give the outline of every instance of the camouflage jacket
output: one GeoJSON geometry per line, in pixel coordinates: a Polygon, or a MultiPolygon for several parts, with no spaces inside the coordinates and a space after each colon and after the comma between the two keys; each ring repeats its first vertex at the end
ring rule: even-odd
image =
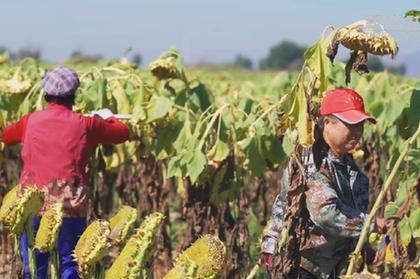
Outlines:
{"type": "MultiPolygon", "coordinates": [[[[315,166],[311,150],[305,150],[303,159],[308,171],[307,178],[306,205],[310,215],[310,236],[302,251],[301,266],[310,271],[319,278],[328,278],[330,274],[334,273],[341,269],[346,262],[349,254],[355,248],[355,244],[365,222],[368,203],[368,179],[359,169],[350,155],[346,155],[342,164],[331,152],[323,161],[318,171],[315,166]]],[[[288,184],[288,174],[290,170],[286,169],[283,176],[281,193],[277,196],[273,206],[271,222],[262,244],[262,252],[274,253],[283,225],[284,209],[288,184]]]]}

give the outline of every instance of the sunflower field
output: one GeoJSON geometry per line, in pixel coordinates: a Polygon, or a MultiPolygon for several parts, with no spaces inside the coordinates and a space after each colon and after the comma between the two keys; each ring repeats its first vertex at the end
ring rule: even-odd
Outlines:
{"type": "MultiPolygon", "coordinates": [[[[80,77],[81,85],[76,94],[76,104],[73,109],[84,115],[102,108],[109,108],[113,113],[132,115],[125,121],[131,130],[131,141],[116,146],[98,145],[88,166],[91,195],[90,225],[81,238],[74,252],[82,278],[267,278],[266,272],[257,266],[263,229],[269,221],[274,198],[280,191],[282,173],[289,159],[302,147],[310,147],[313,142],[313,127],[322,97],[330,88],[351,87],[363,96],[366,108],[377,120],[377,124],[365,127],[363,140],[353,155],[370,181],[369,208],[375,209],[375,217],[384,217],[388,226],[386,234],[378,233],[364,236],[377,251],[374,263],[366,266],[358,250],[352,255],[353,267],[346,278],[420,278],[420,79],[402,77],[386,72],[368,73],[366,66],[367,53],[378,55],[397,55],[397,45],[390,35],[368,37],[359,27],[364,24],[359,22],[347,27],[329,30],[305,52],[305,62],[300,72],[255,71],[236,69],[186,68],[181,54],[174,47],[163,53],[144,70],[121,59],[96,62],[66,61],[65,65],[75,69],[80,77]],[[340,44],[351,52],[347,66],[334,58],[340,44]],[[379,204],[374,203],[381,194],[383,198],[379,204]]],[[[20,254],[15,241],[26,227],[42,200],[36,192],[18,198],[13,190],[18,181],[21,168],[20,146],[6,147],[0,144],[0,199],[2,206],[0,213],[0,275],[8,277],[21,272],[20,254]],[[20,219],[11,215],[16,208],[27,206],[28,213],[18,211],[20,219]]],[[[42,78],[53,65],[28,58],[12,62],[5,53],[0,55],[0,128],[19,120],[23,115],[45,108],[42,78]]],[[[45,214],[45,229],[34,240],[34,247],[53,253],[61,208],[59,204],[45,214]]],[[[51,260],[51,277],[59,278],[55,261],[51,260]]]]}

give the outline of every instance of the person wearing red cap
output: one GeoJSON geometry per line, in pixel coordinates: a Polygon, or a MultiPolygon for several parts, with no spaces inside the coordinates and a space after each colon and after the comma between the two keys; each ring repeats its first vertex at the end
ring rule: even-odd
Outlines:
{"type": "MultiPolygon", "coordinates": [[[[291,278],[320,278],[325,279],[337,278],[347,262],[348,255],[354,250],[356,241],[360,234],[365,222],[368,204],[368,178],[359,169],[349,153],[355,149],[363,134],[365,120],[375,124],[376,120],[365,111],[362,97],[352,89],[336,89],[328,92],[321,104],[319,119],[316,127],[315,142],[312,148],[305,149],[301,159],[305,163],[307,184],[306,199],[306,205],[309,215],[309,238],[301,252],[301,267],[291,278]]],[[[260,260],[261,266],[269,271],[272,265],[272,257],[276,249],[278,239],[283,228],[284,208],[289,181],[290,165],[284,172],[282,182],[282,192],[276,197],[272,211],[272,219],[267,233],[263,239],[260,260]]]]}
{"type": "MultiPolygon", "coordinates": [[[[86,172],[86,167],[94,146],[98,144],[119,144],[129,139],[129,130],[127,126],[115,118],[109,110],[100,110],[95,117],[86,117],[72,111],[75,99],[75,93],[80,84],[78,76],[74,70],[64,67],[57,67],[47,72],[43,80],[43,87],[47,104],[45,110],[39,111],[23,116],[21,120],[4,128],[2,135],[3,142],[7,145],[23,144],[21,153],[24,165],[20,176],[19,187],[19,192],[28,187],[35,187],[41,189],[45,194],[44,206],[38,214],[42,215],[51,203],[63,203],[64,217],[61,229],[58,237],[57,246],[61,262],[61,279],[78,279],[77,265],[72,255],[76,244],[80,236],[86,228],[89,202],[89,184],[86,172]]],[[[48,254],[36,250],[37,270],[37,278],[47,278],[48,270],[48,254]]],[[[22,235],[22,251],[25,268],[25,278],[30,278],[27,249],[27,235],[22,235]]],[[[40,222],[40,216],[34,219],[34,233],[38,230],[40,222]]]]}

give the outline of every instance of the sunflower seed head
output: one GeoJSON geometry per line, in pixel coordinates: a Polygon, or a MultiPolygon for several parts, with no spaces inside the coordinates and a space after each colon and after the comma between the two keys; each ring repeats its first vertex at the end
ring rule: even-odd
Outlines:
{"type": "Polygon", "coordinates": [[[338,30],[339,38],[340,43],[347,48],[351,50],[366,52],[376,55],[390,55],[393,57],[395,57],[398,51],[398,47],[396,42],[394,38],[389,34],[382,29],[378,31],[377,25],[382,26],[378,24],[374,24],[367,22],[362,23],[364,24],[356,24],[345,27],[338,30]]]}
{"type": "Polygon", "coordinates": [[[19,66],[14,72],[11,78],[10,79],[0,80],[0,89],[5,92],[9,94],[20,94],[28,92],[32,86],[32,80],[24,77],[21,73],[21,70],[19,66]]]}
{"type": "Polygon", "coordinates": [[[41,252],[45,253],[54,249],[62,223],[63,219],[63,203],[56,203],[51,205],[50,205],[42,217],[39,229],[36,235],[35,242],[35,248],[38,248],[41,252]]]}
{"type": "Polygon", "coordinates": [[[79,273],[83,278],[87,278],[92,275],[95,264],[101,260],[110,246],[109,239],[110,230],[108,221],[96,220],[89,225],[83,233],[80,238],[75,248],[74,252],[74,256],[78,264],[79,268],[79,273]]]}
{"type": "Polygon", "coordinates": [[[113,216],[110,220],[110,230],[111,228],[110,238],[113,240],[114,244],[118,245],[126,240],[128,234],[133,227],[137,219],[138,214],[136,209],[129,206],[122,206],[116,215],[113,216]]]}
{"type": "MultiPolygon", "coordinates": [[[[180,270],[179,267],[183,267],[184,270],[191,268],[195,265],[196,267],[196,273],[194,278],[204,279],[205,278],[213,278],[222,270],[226,263],[226,249],[224,245],[217,236],[207,234],[201,237],[197,240],[176,259],[174,269],[180,270]]],[[[179,278],[177,277],[164,277],[167,278],[179,278]]]]}
{"type": "Polygon", "coordinates": [[[2,203],[0,209],[0,222],[4,221],[5,219],[9,214],[17,200],[17,191],[18,187],[16,186],[15,185],[3,198],[2,203]]]}
{"type": "Polygon", "coordinates": [[[11,233],[15,235],[21,235],[24,230],[26,222],[33,219],[41,208],[42,208],[44,199],[44,193],[36,188],[26,188],[23,192],[16,200],[10,208],[10,210],[5,218],[4,216],[4,221],[9,228],[11,233]]]}
{"type": "Polygon", "coordinates": [[[106,278],[119,278],[123,279],[134,278],[140,278],[144,264],[152,257],[155,251],[158,238],[157,230],[165,217],[160,213],[153,213],[146,217],[135,234],[130,238],[118,257],[114,262],[111,267],[106,273],[106,278]]]}

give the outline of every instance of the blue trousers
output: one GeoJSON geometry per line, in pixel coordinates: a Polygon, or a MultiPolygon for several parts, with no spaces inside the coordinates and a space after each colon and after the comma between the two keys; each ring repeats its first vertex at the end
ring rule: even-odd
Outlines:
{"type": "MultiPolygon", "coordinates": [[[[77,264],[72,254],[79,238],[87,226],[87,221],[85,217],[72,217],[70,218],[64,218],[57,242],[57,248],[60,260],[62,279],[80,279],[80,278],[77,272],[77,264]]],[[[37,249],[35,249],[37,268],[37,279],[47,279],[48,271],[48,267],[49,253],[42,253],[37,249]]],[[[23,234],[21,238],[22,253],[24,266],[25,279],[30,279],[27,235],[23,234]]],[[[33,222],[35,235],[39,228],[41,217],[36,217],[33,222]]]]}

